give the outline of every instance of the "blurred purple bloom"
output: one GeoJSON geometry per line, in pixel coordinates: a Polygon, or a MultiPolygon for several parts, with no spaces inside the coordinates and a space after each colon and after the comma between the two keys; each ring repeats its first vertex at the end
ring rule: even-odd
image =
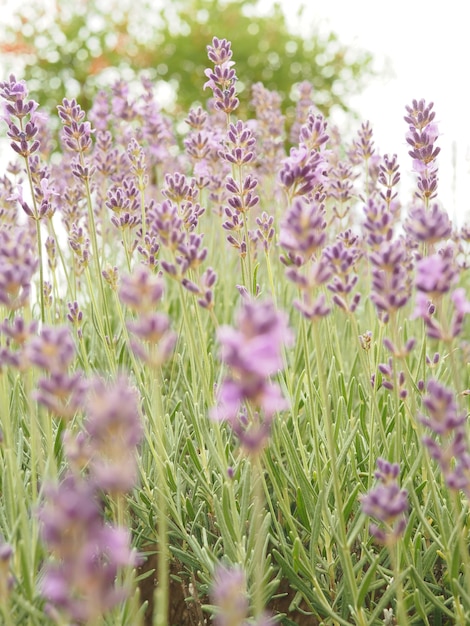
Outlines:
{"type": "Polygon", "coordinates": [[[5,542],[2,536],[0,534],[0,606],[2,605],[7,607],[8,597],[14,585],[15,580],[13,575],[10,570],[10,566],[13,553],[13,549],[11,545],[5,542]]]}
{"type": "Polygon", "coordinates": [[[426,209],[426,208],[419,206],[411,209],[407,219],[404,224],[404,230],[418,241],[432,244],[449,238],[452,233],[452,224],[447,213],[439,208],[439,204],[435,203],[426,209]]]}
{"type": "Polygon", "coordinates": [[[457,279],[457,270],[453,261],[448,255],[440,253],[419,259],[416,268],[416,277],[415,282],[417,290],[432,295],[439,295],[448,292],[457,279]]]}
{"type": "Polygon", "coordinates": [[[130,386],[125,377],[121,376],[111,384],[107,385],[100,379],[96,379],[90,389],[86,403],[86,419],[84,425],[84,430],[88,437],[88,442],[90,458],[89,469],[90,476],[95,484],[104,491],[117,492],[126,492],[132,489],[137,481],[137,447],[143,437],[143,429],[139,409],[139,397],[136,390],[130,386]]]}
{"type": "Polygon", "coordinates": [[[288,210],[281,225],[279,241],[280,245],[291,253],[300,255],[304,262],[308,261],[317,249],[322,247],[326,240],[326,226],[324,196],[320,195],[308,201],[301,198],[295,198],[291,206],[288,210]]]}
{"type": "Polygon", "coordinates": [[[220,39],[213,37],[212,44],[207,46],[208,58],[214,64],[214,68],[207,68],[204,73],[208,79],[204,85],[204,89],[208,86],[212,91],[214,96],[215,108],[219,111],[223,111],[228,115],[238,107],[239,102],[236,96],[236,90],[235,86],[237,79],[236,73],[233,67],[235,63],[231,60],[232,56],[231,43],[224,39],[220,39]]]}
{"type": "Polygon", "coordinates": [[[252,453],[261,449],[269,435],[271,423],[275,412],[285,409],[287,404],[278,385],[270,381],[269,377],[277,373],[282,367],[282,347],[291,342],[292,336],[287,325],[287,315],[276,310],[271,302],[260,302],[245,300],[238,316],[237,327],[224,326],[219,329],[218,336],[221,346],[221,360],[231,369],[231,374],[222,383],[218,391],[217,406],[212,409],[211,416],[215,419],[227,420],[243,445],[252,453]]]}
{"type": "Polygon", "coordinates": [[[406,106],[407,115],[403,118],[409,125],[406,140],[411,148],[409,154],[413,160],[413,167],[418,176],[417,184],[418,188],[417,196],[421,198],[426,204],[437,195],[438,172],[437,157],[441,149],[434,145],[439,134],[437,125],[434,121],[435,115],[432,103],[427,104],[423,98],[420,102],[414,99],[411,106],[406,106]]]}
{"type": "Polygon", "coordinates": [[[60,374],[67,370],[75,357],[76,350],[74,342],[68,327],[62,326],[44,326],[41,331],[39,336],[31,338],[26,347],[26,354],[29,361],[33,364],[53,374],[60,374]]]}
{"type": "Polygon", "coordinates": [[[363,512],[367,515],[376,519],[382,526],[372,524],[370,528],[371,534],[382,543],[393,543],[403,534],[406,524],[406,513],[408,509],[408,492],[404,489],[400,489],[397,480],[399,472],[399,465],[391,463],[378,457],[375,475],[378,481],[377,486],[360,498],[363,512]]]}
{"type": "Polygon", "coordinates": [[[59,485],[46,485],[44,489],[44,501],[38,513],[41,526],[41,536],[50,557],[44,566],[41,587],[42,594],[53,610],[69,620],[80,623],[93,623],[126,597],[125,589],[116,587],[119,568],[136,565],[136,556],[130,548],[130,538],[127,530],[111,526],[104,522],[102,508],[93,484],[69,473],[59,485]]]}
{"type": "Polygon", "coordinates": [[[246,579],[245,574],[240,567],[227,567],[220,565],[216,568],[214,575],[213,582],[210,592],[210,597],[213,604],[217,607],[217,611],[214,617],[214,623],[218,626],[242,626],[246,623],[249,607],[249,603],[246,585],[246,579]]]}
{"type": "Polygon", "coordinates": [[[432,458],[437,461],[447,484],[452,490],[461,490],[470,498],[470,450],[468,442],[466,427],[467,417],[465,412],[460,410],[457,404],[455,392],[432,378],[427,385],[426,393],[423,397],[423,407],[426,413],[419,415],[420,422],[430,430],[432,435],[423,436],[423,442],[426,446],[432,458]]]}

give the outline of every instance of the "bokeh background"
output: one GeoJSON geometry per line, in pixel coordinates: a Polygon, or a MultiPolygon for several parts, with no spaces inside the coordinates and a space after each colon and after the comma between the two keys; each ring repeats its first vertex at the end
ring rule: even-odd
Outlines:
{"type": "MultiPolygon", "coordinates": [[[[379,152],[398,155],[402,170],[402,195],[405,199],[411,184],[410,165],[405,138],[404,106],[415,98],[434,102],[441,135],[439,200],[456,222],[467,221],[470,211],[467,191],[470,185],[470,131],[468,69],[470,55],[466,4],[458,0],[397,0],[393,3],[374,0],[312,0],[119,0],[29,0],[20,4],[15,0],[0,0],[0,62],[5,74],[12,69],[27,79],[31,94],[49,111],[65,96],[79,98],[85,109],[96,91],[121,77],[132,85],[142,69],[155,81],[162,105],[183,118],[193,100],[204,102],[209,93],[202,91],[206,44],[213,35],[231,40],[242,90],[242,112],[249,116],[249,81],[262,80],[267,87],[281,91],[288,120],[292,117],[296,98],[295,85],[304,79],[312,81],[316,103],[348,140],[356,133],[361,121],[370,120],[379,152]]],[[[4,149],[0,161],[6,159],[4,149]]]]}

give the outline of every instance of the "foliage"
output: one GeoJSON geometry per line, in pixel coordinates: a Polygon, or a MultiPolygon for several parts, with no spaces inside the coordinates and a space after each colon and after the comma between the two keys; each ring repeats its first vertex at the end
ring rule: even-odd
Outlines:
{"type": "Polygon", "coordinates": [[[400,198],[400,163],[374,146],[372,127],[364,122],[352,143],[346,143],[313,105],[296,113],[296,148],[286,152],[284,121],[273,93],[258,84],[254,120],[239,120],[230,42],[213,38],[206,75],[215,105],[164,115],[148,80],[131,96],[124,81],[96,95],[88,116],[74,100],[64,99],[57,111],[62,128],[60,149],[52,153],[47,120],[29,97],[26,84],[13,76],[0,84],[4,115],[1,121],[15,158],[0,178],[0,333],[0,615],[4,625],[45,626],[78,623],[88,626],[182,626],[183,621],[171,618],[171,593],[177,585],[188,623],[202,623],[219,609],[217,624],[269,626],[266,607],[283,626],[302,623],[331,626],[470,624],[470,441],[468,436],[470,227],[453,225],[439,203],[439,134],[432,105],[414,100],[406,110],[406,134],[416,182],[412,198],[400,198]],[[176,139],[176,128],[186,123],[189,128],[182,146],[176,139]]]}
{"type": "MultiPolygon", "coordinates": [[[[120,75],[131,82],[143,71],[158,85],[162,80],[176,91],[178,105],[185,112],[196,101],[205,101],[205,96],[201,88],[200,76],[205,64],[207,43],[215,35],[230,38],[236,50],[238,72],[243,81],[240,85],[242,106],[246,109],[251,83],[262,82],[267,88],[277,90],[285,100],[284,110],[297,83],[306,80],[313,83],[316,105],[327,115],[334,106],[348,110],[348,96],[358,92],[372,74],[370,53],[345,47],[334,33],[322,34],[313,32],[306,39],[290,31],[280,5],[274,4],[269,14],[260,14],[256,0],[229,1],[219,0],[179,0],[163,5],[147,0],[121,2],[96,0],[79,0],[75,2],[54,2],[52,9],[42,0],[19,5],[13,28],[4,27],[2,52],[23,56],[25,69],[21,73],[28,82],[32,96],[49,111],[66,95],[77,97],[85,110],[89,109],[92,97],[98,87],[111,83],[120,75]]],[[[3,54],[7,66],[12,59],[3,54]]]]}

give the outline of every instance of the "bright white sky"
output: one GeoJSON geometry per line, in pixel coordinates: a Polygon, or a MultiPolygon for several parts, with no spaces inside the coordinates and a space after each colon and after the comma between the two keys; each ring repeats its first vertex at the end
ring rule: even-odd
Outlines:
{"type": "MultiPolygon", "coordinates": [[[[412,100],[424,98],[428,102],[433,101],[441,136],[438,141],[441,148],[440,161],[440,187],[439,200],[457,222],[470,221],[470,90],[470,25],[467,0],[395,0],[391,2],[384,0],[305,0],[306,10],[300,23],[304,34],[326,28],[338,34],[342,42],[368,50],[375,54],[379,62],[387,57],[392,65],[393,75],[385,80],[377,80],[361,95],[352,99],[351,106],[359,111],[364,121],[369,120],[374,131],[375,142],[381,153],[396,153],[399,157],[402,173],[409,170],[410,162],[404,137],[407,127],[403,119],[405,105],[410,104],[412,100]],[[455,149],[455,167],[453,162],[455,149]]],[[[279,0],[285,11],[296,24],[294,16],[301,0],[279,0]]],[[[271,4],[270,0],[263,0],[267,7],[271,4]]]]}
{"type": "MultiPolygon", "coordinates": [[[[372,126],[376,145],[380,152],[398,155],[405,189],[410,163],[404,138],[407,128],[403,118],[405,107],[415,98],[434,102],[437,120],[442,134],[438,141],[441,148],[440,163],[440,201],[457,222],[470,221],[470,70],[470,41],[468,12],[468,0],[317,0],[279,0],[289,20],[306,35],[319,30],[336,32],[343,43],[369,50],[376,56],[379,67],[383,67],[385,58],[389,60],[393,73],[388,79],[376,79],[362,94],[351,99],[350,105],[360,113],[363,121],[369,120],[372,126]],[[297,9],[302,3],[307,7],[300,22],[296,17],[297,9]]],[[[17,0],[0,0],[0,15],[4,16],[15,4],[17,0]]],[[[343,119],[332,120],[342,128],[351,131],[351,124],[343,119]]],[[[260,0],[267,9],[273,5],[274,0],[260,0]]]]}

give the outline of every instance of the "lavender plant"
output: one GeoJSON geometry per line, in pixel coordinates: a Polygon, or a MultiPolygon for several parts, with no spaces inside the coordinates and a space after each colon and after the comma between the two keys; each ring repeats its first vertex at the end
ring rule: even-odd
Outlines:
{"type": "Polygon", "coordinates": [[[265,626],[272,623],[374,626],[381,624],[468,624],[470,620],[468,375],[468,240],[468,226],[453,224],[438,197],[439,135],[432,104],[416,99],[405,110],[405,132],[417,185],[410,198],[402,197],[399,176],[409,166],[376,147],[371,125],[365,121],[349,144],[317,110],[313,85],[302,83],[289,147],[278,95],[260,84],[253,86],[253,119],[238,119],[237,78],[230,41],[215,36],[207,48],[210,65],[200,83],[213,93],[207,104],[170,117],[163,115],[147,77],[135,92],[121,79],[110,92],[97,93],[90,113],[70,98],[58,106],[63,143],[53,149],[41,111],[27,96],[27,86],[13,76],[0,83],[3,128],[17,157],[0,178],[0,612],[1,622],[10,625],[163,626],[210,623],[265,626]]]}

